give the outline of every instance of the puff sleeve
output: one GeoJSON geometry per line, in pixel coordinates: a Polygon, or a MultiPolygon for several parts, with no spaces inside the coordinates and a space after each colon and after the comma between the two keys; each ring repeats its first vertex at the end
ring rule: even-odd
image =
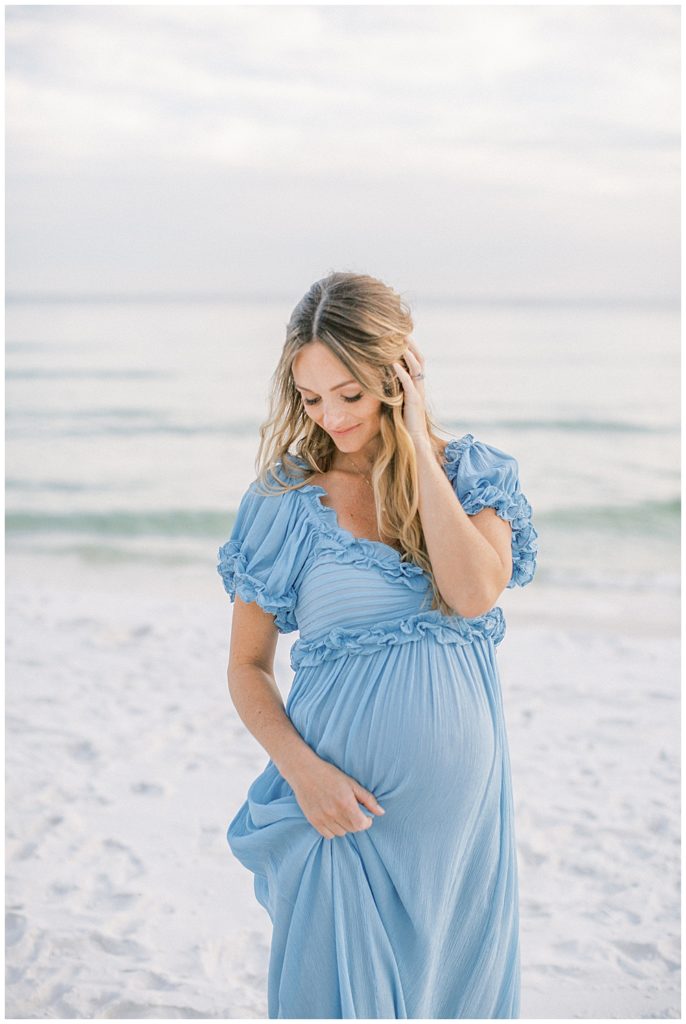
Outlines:
{"type": "Polygon", "coordinates": [[[445,470],[465,511],[472,516],[486,507],[493,507],[500,518],[512,522],[512,551],[513,571],[506,588],[522,587],[531,582],[535,573],[538,547],[538,534],[532,523],[532,509],[520,487],[518,462],[514,457],[491,445],[474,439],[473,435],[468,434],[458,441],[450,441],[446,449],[445,470]]]}
{"type": "Polygon", "coordinates": [[[257,482],[253,481],[241,499],[230,538],[219,548],[217,570],[223,581],[224,588],[234,603],[236,594],[245,602],[256,602],[266,611],[274,615],[276,626],[281,634],[298,630],[295,608],[297,601],[298,577],[311,549],[311,523],[296,492],[291,491],[265,496],[257,490],[257,482]]]}

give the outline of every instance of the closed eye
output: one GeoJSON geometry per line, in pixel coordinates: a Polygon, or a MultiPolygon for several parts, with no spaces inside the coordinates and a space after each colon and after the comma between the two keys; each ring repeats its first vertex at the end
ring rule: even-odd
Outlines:
{"type": "MultiPolygon", "coordinates": [[[[354,402],[358,401],[363,397],[361,392],[358,395],[350,397],[346,396],[342,396],[345,402],[354,402]]],[[[310,406],[316,404],[320,401],[320,398],[313,399],[309,399],[303,398],[303,403],[310,406]]]]}

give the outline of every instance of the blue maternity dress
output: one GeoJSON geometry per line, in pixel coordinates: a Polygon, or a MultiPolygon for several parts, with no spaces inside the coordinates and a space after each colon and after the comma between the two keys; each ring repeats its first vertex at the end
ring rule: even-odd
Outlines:
{"type": "MultiPolygon", "coordinates": [[[[358,805],[374,822],[368,829],[326,839],[306,819],[291,788],[270,759],[227,828],[230,851],[254,874],[254,894],[273,924],[268,977],[269,1018],[516,1018],[520,1007],[518,878],[509,753],[495,647],[503,638],[506,624],[500,607],[473,619],[431,611],[429,579],[422,569],[385,543],[357,538],[339,526],[335,510],[320,503],[327,490],[314,484],[275,496],[258,496],[252,482],[242,499],[230,538],[219,550],[217,567],[232,602],[237,594],[273,614],[280,633],[300,631],[289,656],[295,673],[285,707],[291,722],[314,751],[371,790],[387,813],[378,816],[358,805]]],[[[520,488],[516,459],[468,434],[447,443],[443,467],[465,511],[472,515],[488,505],[512,525],[513,572],[507,588],[527,585],[535,573],[538,535],[531,522],[531,508],[520,488]]]]}

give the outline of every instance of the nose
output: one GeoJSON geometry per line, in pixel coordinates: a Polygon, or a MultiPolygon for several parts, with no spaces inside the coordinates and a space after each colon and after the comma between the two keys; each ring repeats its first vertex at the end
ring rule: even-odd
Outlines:
{"type": "Polygon", "coordinates": [[[353,424],[341,422],[340,420],[336,421],[328,419],[323,420],[324,429],[330,432],[344,431],[351,427],[353,424]]]}
{"type": "Polygon", "coordinates": [[[332,413],[325,411],[322,416],[322,426],[328,431],[332,431],[345,430],[353,424],[348,422],[346,423],[340,414],[332,413]]]}

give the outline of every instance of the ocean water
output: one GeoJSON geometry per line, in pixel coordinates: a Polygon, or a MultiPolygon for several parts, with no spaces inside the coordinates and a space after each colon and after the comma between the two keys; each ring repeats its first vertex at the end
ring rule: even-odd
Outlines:
{"type": "MultiPolygon", "coordinates": [[[[16,565],[66,578],[84,568],[106,575],[124,569],[169,592],[181,578],[222,585],[215,569],[217,548],[228,536],[240,496],[254,476],[258,428],[266,413],[269,381],[281,349],[294,300],[8,300],[6,307],[6,552],[16,565]]],[[[416,301],[414,338],[427,359],[427,398],[431,412],[450,437],[468,432],[517,456],[523,489],[534,510],[540,540],[536,583],[506,600],[523,615],[564,623],[578,616],[596,621],[609,606],[638,625],[650,609],[651,621],[678,629],[680,534],[679,308],[656,305],[454,304],[416,301]]]]}

